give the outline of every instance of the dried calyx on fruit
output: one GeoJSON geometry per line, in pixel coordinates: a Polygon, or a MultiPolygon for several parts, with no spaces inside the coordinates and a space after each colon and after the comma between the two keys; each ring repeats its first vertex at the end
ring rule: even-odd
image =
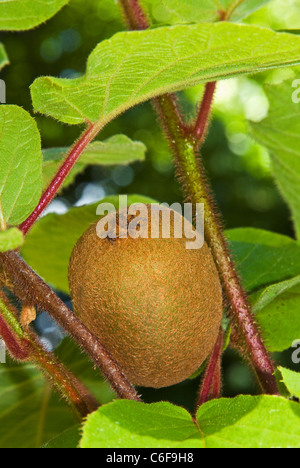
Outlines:
{"type": "Polygon", "coordinates": [[[152,237],[154,225],[150,215],[152,205],[147,205],[147,225],[142,216],[127,216],[127,210],[118,212],[116,219],[115,239],[99,238],[99,223],[91,225],[76,244],[71,257],[69,269],[69,282],[75,312],[85,325],[95,334],[117,362],[132,384],[157,388],[169,386],[183,381],[196,371],[212,350],[216,340],[222,316],[222,293],[217,271],[210,251],[206,243],[199,249],[187,249],[183,227],[181,238],[174,236],[175,225],[179,218],[183,226],[186,221],[180,214],[166,208],[159,208],[158,220],[163,221],[163,211],[168,210],[171,220],[169,238],[165,238],[160,221],[157,238],[152,237]],[[134,237],[132,228],[138,224],[140,229],[134,237]],[[126,217],[127,238],[124,234],[124,212],[126,217]]]}

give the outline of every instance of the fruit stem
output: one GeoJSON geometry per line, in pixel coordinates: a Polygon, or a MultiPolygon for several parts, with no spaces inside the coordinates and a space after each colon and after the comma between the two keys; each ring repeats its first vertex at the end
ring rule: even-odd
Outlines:
{"type": "Polygon", "coordinates": [[[221,389],[221,359],[223,347],[224,337],[224,333],[222,329],[220,329],[217,339],[216,343],[210,357],[203,380],[200,391],[199,397],[197,402],[196,413],[201,405],[210,400],[219,398],[221,389]]]}
{"type": "Polygon", "coordinates": [[[149,25],[149,20],[146,15],[139,2],[139,0],[120,0],[121,9],[125,20],[131,30],[141,30],[148,29],[149,25]]]}
{"type": "MultiPolygon", "coordinates": [[[[257,376],[263,391],[270,394],[278,394],[277,384],[274,374],[275,369],[262,340],[260,333],[252,315],[252,312],[229,252],[219,221],[219,216],[208,186],[203,165],[197,155],[197,151],[201,143],[193,134],[188,134],[182,123],[183,119],[176,105],[174,96],[164,95],[155,99],[154,104],[166,136],[170,144],[181,182],[190,201],[194,204],[203,202],[205,211],[205,237],[215,261],[226,298],[229,305],[229,312],[234,326],[242,337],[246,347],[246,352],[257,376]]],[[[130,28],[132,21],[127,15],[129,9],[130,15],[135,17],[136,23],[143,14],[142,8],[138,9],[138,2],[134,1],[135,9],[131,8],[131,0],[119,0],[119,1],[130,28]]],[[[203,102],[199,109],[204,109],[207,123],[210,115],[214,87],[211,83],[206,89],[203,102]]],[[[208,126],[204,118],[197,116],[201,125],[196,125],[196,132],[202,140],[208,126]]],[[[147,18],[143,16],[143,23],[147,22],[147,18]]]]}
{"type": "Polygon", "coordinates": [[[100,130],[96,124],[90,124],[70,150],[57,173],[43,194],[36,208],[31,214],[18,228],[26,235],[33,225],[45,209],[55,197],[62,186],[66,178],[87,146],[96,136],[100,130]]]}
{"type": "Polygon", "coordinates": [[[63,365],[57,361],[53,354],[46,351],[42,348],[34,334],[23,331],[18,322],[17,317],[18,313],[2,291],[0,291],[0,333],[12,357],[18,361],[28,361],[36,363],[38,366],[58,389],[70,405],[79,419],[81,419],[98,408],[99,404],[95,399],[80,381],[68,371],[67,371],[63,365]]]}
{"type": "Polygon", "coordinates": [[[76,316],[40,277],[14,252],[10,251],[5,253],[0,253],[0,263],[13,285],[13,291],[20,300],[27,303],[29,301],[34,305],[48,312],[75,340],[90,357],[99,368],[112,387],[120,398],[129,399],[140,401],[138,394],[128,381],[120,369],[117,364],[95,336],[88,330],[76,316]]]}

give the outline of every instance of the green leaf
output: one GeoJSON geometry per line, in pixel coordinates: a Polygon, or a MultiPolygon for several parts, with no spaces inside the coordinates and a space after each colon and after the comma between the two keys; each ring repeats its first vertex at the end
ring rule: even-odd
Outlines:
{"type": "Polygon", "coordinates": [[[4,47],[3,44],[0,43],[0,71],[4,66],[9,64],[8,56],[7,55],[4,47]]]}
{"type": "Polygon", "coordinates": [[[94,369],[89,358],[83,353],[72,339],[66,336],[55,351],[55,355],[58,359],[61,362],[79,379],[80,379],[97,399],[100,405],[108,403],[116,396],[108,383],[101,374],[98,369],[94,369]]]}
{"type": "Polygon", "coordinates": [[[252,296],[253,309],[261,329],[263,336],[270,351],[282,351],[291,347],[293,342],[300,337],[300,323],[299,319],[300,297],[300,276],[269,286],[252,296]]]}
{"type": "Polygon", "coordinates": [[[148,405],[138,402],[119,400],[104,406],[88,416],[87,420],[83,427],[83,434],[79,447],[86,448],[197,448],[284,448],[291,447],[296,448],[300,447],[300,409],[299,405],[279,397],[271,396],[241,396],[231,399],[213,400],[201,406],[197,415],[197,425],[193,422],[189,413],[182,408],[163,402],[148,405]]]}
{"type": "Polygon", "coordinates": [[[80,448],[139,448],[143,447],[152,448],[177,447],[175,448],[188,447],[202,447],[202,443],[200,435],[188,412],[184,409],[165,402],[156,403],[148,405],[131,401],[124,401],[118,400],[105,406],[88,416],[87,420],[83,428],[83,434],[80,444],[80,448]]]}
{"type": "MultiPolygon", "coordinates": [[[[77,175],[81,172],[89,165],[127,165],[136,161],[145,161],[146,146],[142,143],[133,141],[124,135],[116,135],[103,142],[97,141],[90,144],[82,154],[79,161],[66,179],[64,186],[65,187],[72,183],[77,175]]],[[[68,148],[52,148],[43,151],[44,158],[43,167],[44,187],[48,186],[53,177],[56,173],[63,159],[68,151],[68,148]]]]}
{"type": "Polygon", "coordinates": [[[50,439],[76,423],[75,417],[72,414],[67,406],[56,393],[52,390],[40,371],[39,371],[32,365],[11,363],[10,361],[0,366],[0,448],[35,448],[39,447],[50,439]]]}
{"type": "Polygon", "coordinates": [[[272,284],[280,282],[294,277],[300,275],[300,243],[286,236],[258,229],[248,228],[228,230],[226,234],[230,242],[230,249],[237,263],[243,282],[245,288],[249,291],[255,291],[272,284]]]}
{"type": "Polygon", "coordinates": [[[97,122],[99,129],[121,113],[134,106],[155,96],[180,90],[198,84],[245,74],[255,73],[272,68],[300,64],[300,37],[293,35],[276,33],[270,30],[254,26],[225,23],[216,24],[182,25],[143,31],[122,32],[99,44],[89,57],[86,75],[75,79],[64,79],[49,77],[38,78],[31,87],[32,98],[35,111],[48,115],[69,124],[79,124],[85,122],[97,122]]]}
{"type": "Polygon", "coordinates": [[[292,82],[287,81],[278,85],[266,85],[265,90],[270,102],[270,106],[269,115],[261,122],[257,123],[251,122],[250,124],[253,135],[257,141],[267,147],[270,152],[271,156],[273,174],[281,192],[291,209],[297,235],[298,239],[300,236],[300,193],[299,189],[300,183],[300,99],[296,99],[297,90],[292,87],[292,82]],[[295,95],[294,103],[292,98],[295,95]]]}
{"type": "Polygon", "coordinates": [[[266,4],[270,2],[270,0],[244,0],[243,2],[239,2],[240,4],[235,8],[233,7],[239,3],[235,0],[221,0],[226,4],[230,3],[229,8],[232,8],[233,10],[231,17],[231,21],[239,21],[266,5],[266,4]]]}
{"type": "Polygon", "coordinates": [[[35,122],[28,113],[21,108],[16,106],[0,105],[0,163],[1,167],[0,178],[0,225],[5,226],[5,224],[18,225],[28,217],[36,206],[41,196],[42,184],[42,159],[40,135],[35,122]]]}
{"type": "Polygon", "coordinates": [[[66,430],[62,433],[55,437],[45,444],[44,444],[42,448],[51,449],[73,448],[77,448],[79,443],[80,437],[80,425],[78,424],[66,430]]]}
{"type": "Polygon", "coordinates": [[[283,384],[286,390],[289,397],[295,397],[299,399],[300,399],[300,373],[293,371],[283,367],[279,366],[277,369],[277,374],[276,376],[278,381],[281,385],[283,384]]]}
{"type": "Polygon", "coordinates": [[[64,6],[70,1],[68,0],[45,0],[41,1],[25,0],[0,0],[0,30],[4,30],[17,31],[30,29],[44,22],[53,16],[64,6]]]}
{"type": "Polygon", "coordinates": [[[10,250],[14,250],[18,248],[23,244],[24,238],[23,234],[19,229],[15,228],[11,228],[6,231],[0,231],[0,252],[5,252],[10,250]]]}
{"type": "MultiPolygon", "coordinates": [[[[75,208],[71,208],[65,215],[50,214],[40,219],[27,236],[26,241],[22,249],[22,254],[27,262],[48,282],[58,289],[65,292],[69,292],[68,279],[68,267],[69,261],[73,248],[77,241],[89,226],[99,218],[96,214],[96,210],[100,203],[111,203],[118,208],[119,199],[118,196],[111,196],[91,205],[75,208]]],[[[128,204],[138,203],[154,203],[154,199],[137,195],[130,195],[128,198],[128,204]]]]}
{"type": "Polygon", "coordinates": [[[203,405],[198,412],[198,419],[199,425],[204,435],[206,447],[209,448],[300,448],[300,407],[297,403],[289,401],[281,397],[269,396],[259,396],[255,397],[247,396],[240,396],[233,399],[226,399],[214,400],[203,405]]]}
{"type": "MultiPolygon", "coordinates": [[[[34,448],[46,444],[50,446],[55,446],[57,437],[61,446],[74,444],[79,441],[79,436],[75,434],[77,420],[67,404],[48,382],[40,371],[34,366],[30,364],[17,364],[8,358],[6,364],[0,365],[0,448],[34,448]]],[[[112,400],[115,395],[108,384],[100,374],[98,370],[94,370],[89,358],[85,355],[71,339],[67,336],[55,351],[56,358],[61,362],[88,387],[98,400],[100,404],[104,404],[112,400]]]]}
{"type": "Polygon", "coordinates": [[[143,0],[143,5],[148,8],[154,18],[165,24],[196,23],[211,22],[220,20],[221,12],[229,9],[232,11],[231,20],[234,21],[239,21],[248,16],[253,12],[260,8],[271,0],[248,0],[244,1],[233,10],[232,9],[238,3],[234,0],[219,0],[218,2],[215,0],[201,0],[199,3],[194,0],[143,0]]]}

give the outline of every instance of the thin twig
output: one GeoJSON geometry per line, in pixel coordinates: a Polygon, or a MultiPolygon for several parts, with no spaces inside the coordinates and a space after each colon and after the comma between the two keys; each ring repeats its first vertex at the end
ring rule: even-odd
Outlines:
{"type": "Polygon", "coordinates": [[[46,208],[55,197],[62,186],[66,178],[78,160],[81,155],[88,145],[96,136],[100,130],[97,125],[90,124],[79,139],[71,149],[57,173],[42,196],[37,206],[30,216],[18,227],[26,235],[33,225],[46,208]]]}
{"type": "Polygon", "coordinates": [[[211,82],[206,84],[205,90],[201,105],[199,109],[198,116],[193,133],[198,145],[201,146],[205,139],[208,130],[212,104],[214,95],[216,88],[216,82],[211,82]]]}
{"type": "Polygon", "coordinates": [[[220,329],[217,340],[209,360],[203,380],[197,404],[197,411],[200,406],[211,399],[215,399],[220,396],[221,380],[221,359],[223,344],[223,340],[224,334],[222,329],[220,329]]]}

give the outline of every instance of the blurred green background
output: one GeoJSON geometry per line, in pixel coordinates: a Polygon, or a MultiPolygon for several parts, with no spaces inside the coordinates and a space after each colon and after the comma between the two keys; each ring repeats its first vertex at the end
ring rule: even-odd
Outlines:
{"type": "MultiPolygon", "coordinates": [[[[246,119],[260,121],[268,114],[268,102],[262,89],[262,83],[266,80],[276,80],[294,75],[292,69],[249,78],[233,79],[219,83],[210,133],[201,152],[218,206],[223,216],[224,228],[248,226],[260,228],[294,236],[290,215],[272,180],[268,153],[251,139],[246,119]]],[[[7,86],[7,103],[20,105],[32,113],[29,87],[37,76],[48,75],[71,78],[84,73],[88,55],[100,41],[126,28],[115,0],[71,0],[70,4],[44,25],[29,32],[2,34],[1,39],[5,44],[11,63],[2,74],[7,86]]],[[[113,122],[98,136],[101,140],[118,133],[123,133],[135,140],[143,141],[148,149],[146,163],[139,163],[129,166],[109,168],[89,167],[50,207],[48,211],[65,212],[69,206],[86,204],[99,200],[107,195],[121,193],[138,193],[150,196],[161,202],[183,202],[183,195],[174,173],[171,155],[163,138],[151,105],[146,103],[127,112],[113,122]]],[[[276,0],[251,16],[246,21],[279,30],[300,28],[300,0],[276,0]]],[[[224,358],[224,396],[231,396],[241,393],[256,393],[258,390],[250,372],[233,351],[226,351],[224,358]]],[[[36,116],[44,148],[71,145],[81,132],[83,128],[64,125],[42,116],[36,116]]],[[[199,382],[199,378],[165,390],[140,389],[146,401],[168,399],[191,409],[199,382]]],[[[189,120],[193,119],[197,103],[201,98],[202,86],[182,93],[178,98],[189,120]]],[[[288,352],[277,357],[284,366],[286,358],[290,361],[288,352]]],[[[156,17],[154,23],[163,22],[163,18],[156,17]]]]}

